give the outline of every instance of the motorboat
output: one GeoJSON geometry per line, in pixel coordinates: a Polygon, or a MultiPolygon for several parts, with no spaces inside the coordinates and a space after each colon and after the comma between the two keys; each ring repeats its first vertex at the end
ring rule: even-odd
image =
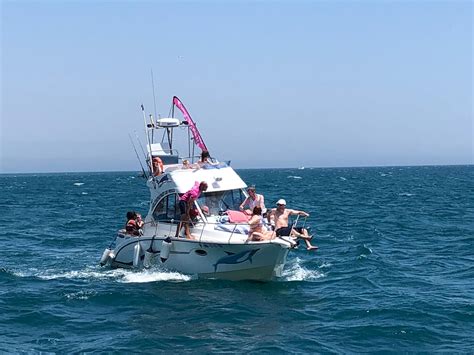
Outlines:
{"type": "Polygon", "coordinates": [[[172,102],[171,117],[155,119],[151,116],[148,118],[142,106],[146,137],[146,148],[142,151],[146,157],[142,168],[150,194],[149,208],[139,235],[132,235],[122,229],[118,231],[111,244],[103,253],[100,264],[118,268],[140,268],[158,267],[203,278],[211,278],[233,280],[253,280],[266,281],[281,277],[289,250],[295,246],[293,239],[282,237],[261,241],[248,241],[249,224],[232,216],[247,196],[247,185],[231,166],[229,162],[220,162],[214,157],[207,163],[198,162],[199,151],[208,150],[195,123],[179,98],[175,96],[172,102]],[[202,181],[208,183],[208,188],[194,203],[195,216],[190,222],[191,239],[185,237],[182,232],[177,232],[181,217],[178,205],[180,196],[202,181]],[[184,154],[180,154],[177,148],[178,133],[185,137],[184,154]],[[175,108],[179,109],[183,118],[175,118],[175,108]],[[153,169],[153,162],[158,159],[160,163],[159,169],[153,169]],[[161,137],[161,141],[156,142],[155,137],[161,137]]]}

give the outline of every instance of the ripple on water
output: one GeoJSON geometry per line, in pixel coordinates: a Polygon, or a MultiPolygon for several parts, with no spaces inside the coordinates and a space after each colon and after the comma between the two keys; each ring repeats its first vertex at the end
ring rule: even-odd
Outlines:
{"type": "MultiPolygon", "coordinates": [[[[197,280],[190,276],[157,268],[144,271],[101,268],[96,263],[118,229],[123,226],[126,210],[136,210],[145,215],[148,209],[149,195],[143,179],[135,179],[136,173],[0,175],[2,214],[15,221],[14,228],[0,228],[0,323],[5,325],[0,333],[0,352],[77,352],[288,352],[292,353],[435,352],[471,353],[473,348],[474,300],[474,260],[472,253],[474,242],[474,222],[472,200],[474,167],[428,167],[240,170],[243,180],[256,186],[271,208],[280,197],[286,199],[289,207],[310,212],[307,223],[315,234],[318,251],[293,250],[289,254],[282,278],[274,282],[234,282],[214,280],[197,280]]],[[[9,220],[0,225],[9,226],[9,220]]]]}

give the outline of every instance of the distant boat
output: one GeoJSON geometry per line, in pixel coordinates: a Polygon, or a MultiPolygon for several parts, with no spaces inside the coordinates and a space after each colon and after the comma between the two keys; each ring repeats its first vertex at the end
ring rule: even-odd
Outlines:
{"type": "Polygon", "coordinates": [[[301,170],[304,170],[305,168],[306,167],[302,166],[297,169],[301,170]]]}

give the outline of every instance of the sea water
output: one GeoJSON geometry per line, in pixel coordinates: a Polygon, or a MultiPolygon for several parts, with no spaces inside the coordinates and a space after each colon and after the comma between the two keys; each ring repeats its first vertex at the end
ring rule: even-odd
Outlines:
{"type": "Polygon", "coordinates": [[[310,253],[303,248],[290,252],[282,279],[267,283],[200,280],[190,275],[153,268],[145,271],[102,268],[97,265],[102,252],[111,242],[116,230],[123,227],[128,209],[147,213],[149,197],[144,180],[134,172],[0,175],[0,351],[9,352],[239,352],[335,352],[452,352],[473,353],[474,347],[474,166],[452,166],[448,167],[414,167],[248,170],[238,171],[248,184],[255,184],[270,208],[280,198],[286,199],[289,208],[307,211],[318,251],[310,253]]]}

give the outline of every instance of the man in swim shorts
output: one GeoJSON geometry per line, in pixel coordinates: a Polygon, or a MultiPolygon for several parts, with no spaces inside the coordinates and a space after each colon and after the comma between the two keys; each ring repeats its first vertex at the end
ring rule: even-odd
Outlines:
{"type": "Polygon", "coordinates": [[[284,236],[288,236],[303,239],[307,247],[307,250],[311,250],[318,249],[318,247],[311,245],[310,241],[312,237],[308,235],[307,230],[301,227],[293,227],[293,225],[290,226],[288,221],[290,215],[299,215],[304,217],[308,217],[309,215],[307,212],[289,209],[286,209],[286,202],[283,198],[277,201],[277,208],[272,209],[268,214],[267,212],[267,218],[269,223],[273,217],[275,224],[275,232],[277,237],[284,236]]]}

